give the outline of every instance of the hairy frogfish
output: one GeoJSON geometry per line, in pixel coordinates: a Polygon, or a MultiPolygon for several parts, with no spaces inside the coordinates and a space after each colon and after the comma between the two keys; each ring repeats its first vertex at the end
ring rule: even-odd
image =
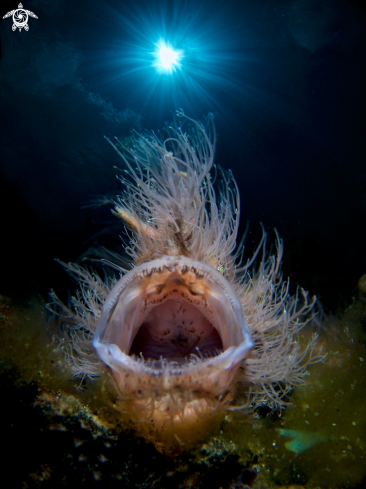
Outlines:
{"type": "Polygon", "coordinates": [[[243,240],[237,245],[240,206],[238,187],[231,172],[214,165],[216,135],[212,113],[205,120],[205,124],[194,121],[178,110],[177,115],[183,124],[168,127],[165,141],[154,134],[136,137],[133,147],[126,148],[118,139],[115,145],[108,139],[123,161],[126,168],[121,178],[123,193],[115,198],[113,211],[124,223],[124,253],[130,257],[125,267],[107,260],[102,260],[105,271],[103,278],[90,268],[73,263],[63,264],[80,285],[70,308],[64,306],[53,291],[50,307],[62,317],[63,342],[69,345],[68,359],[76,377],[97,377],[103,369],[108,370],[119,397],[132,415],[151,432],[171,433],[184,444],[184,436],[189,437],[218,413],[231,409],[255,408],[260,405],[281,406],[294,385],[301,383],[307,374],[307,366],[316,360],[314,335],[303,347],[299,341],[299,332],[313,316],[315,301],[301,288],[291,297],[288,282],[282,281],[281,266],[283,244],[277,234],[275,253],[267,253],[265,231],[252,259],[243,260],[243,240]]]}

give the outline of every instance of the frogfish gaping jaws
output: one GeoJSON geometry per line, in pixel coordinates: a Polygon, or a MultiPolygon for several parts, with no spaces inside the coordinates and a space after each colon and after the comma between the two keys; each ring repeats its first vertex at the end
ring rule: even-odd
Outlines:
{"type": "Polygon", "coordinates": [[[123,220],[129,240],[125,250],[131,257],[129,269],[113,265],[114,271],[107,273],[103,279],[94,271],[73,263],[63,264],[80,285],[80,291],[72,300],[72,309],[66,308],[53,292],[51,308],[63,317],[63,338],[70,346],[69,360],[77,377],[97,377],[104,364],[110,371],[119,395],[129,407],[132,415],[156,433],[169,432],[182,439],[223,408],[255,407],[261,404],[276,406],[283,404],[283,397],[305,377],[307,365],[317,360],[313,352],[315,337],[302,350],[298,341],[299,332],[312,316],[315,299],[309,300],[306,292],[301,289],[293,296],[289,296],[288,283],[282,281],[280,266],[283,247],[278,235],[275,255],[267,255],[265,249],[265,232],[253,258],[242,264],[243,246],[236,246],[239,218],[239,194],[233,175],[213,165],[216,137],[212,114],[207,117],[205,126],[178,111],[177,116],[182,119],[185,130],[176,126],[167,128],[168,137],[164,142],[155,135],[139,137],[131,150],[119,143],[111,143],[126,164],[125,176],[120,178],[124,188],[122,195],[116,199],[113,213],[123,220]],[[262,258],[257,266],[251,266],[262,248],[262,258]]]}

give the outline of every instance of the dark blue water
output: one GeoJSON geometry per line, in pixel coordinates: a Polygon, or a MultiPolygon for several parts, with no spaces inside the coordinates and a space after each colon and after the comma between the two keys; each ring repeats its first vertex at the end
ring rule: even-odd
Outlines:
{"type": "MultiPolygon", "coordinates": [[[[214,113],[218,135],[217,163],[234,171],[241,193],[242,231],[249,219],[251,223],[247,243],[248,254],[260,238],[260,221],[274,238],[273,227],[277,228],[285,242],[284,270],[294,285],[300,284],[319,297],[326,309],[335,311],[349,303],[359,278],[366,270],[366,242],[364,228],[366,208],[366,96],[366,11],[356,3],[343,0],[307,1],[303,0],[267,1],[111,1],[45,2],[40,0],[24,2],[24,8],[34,12],[39,19],[29,18],[29,30],[12,30],[12,17],[1,20],[0,99],[0,193],[2,216],[1,242],[2,256],[0,292],[21,298],[37,293],[46,296],[50,287],[57,287],[61,296],[67,294],[69,281],[53,259],[76,260],[87,248],[97,244],[119,248],[120,227],[107,208],[82,208],[96,196],[118,193],[120,186],[116,178],[121,162],[102,135],[126,137],[134,130],[161,129],[165,121],[172,120],[175,109],[182,107],[186,114],[198,119],[210,112],[214,113]],[[153,64],[156,45],[162,38],[184,54],[180,68],[171,75],[158,73],[153,64]]],[[[2,2],[1,16],[16,7],[16,2],[2,2]]]]}

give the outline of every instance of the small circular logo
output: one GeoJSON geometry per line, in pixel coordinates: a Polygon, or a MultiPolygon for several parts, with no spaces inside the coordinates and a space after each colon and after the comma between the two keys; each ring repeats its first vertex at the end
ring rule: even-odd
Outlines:
{"type": "Polygon", "coordinates": [[[18,27],[20,31],[23,28],[28,31],[29,27],[27,24],[28,20],[28,15],[27,11],[21,8],[18,9],[13,12],[13,21],[14,23],[12,27],[13,32],[18,27]]]}
{"type": "Polygon", "coordinates": [[[37,19],[39,18],[32,12],[24,9],[22,4],[20,3],[19,3],[18,7],[19,8],[9,12],[3,16],[4,19],[9,17],[12,16],[13,20],[12,30],[14,31],[18,28],[20,32],[23,27],[25,31],[29,31],[28,21],[28,17],[30,16],[37,19]]]}

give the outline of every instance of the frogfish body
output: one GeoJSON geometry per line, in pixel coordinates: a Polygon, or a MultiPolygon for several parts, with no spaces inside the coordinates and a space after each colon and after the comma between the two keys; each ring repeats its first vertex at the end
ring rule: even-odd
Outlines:
{"type": "Polygon", "coordinates": [[[226,409],[253,408],[264,403],[273,406],[282,405],[282,399],[306,374],[306,366],[317,359],[313,355],[314,338],[302,350],[297,340],[299,332],[311,317],[315,299],[309,300],[306,292],[299,290],[294,298],[289,295],[287,283],[282,281],[281,271],[282,243],[277,236],[277,252],[272,257],[265,254],[265,232],[254,257],[246,263],[242,263],[243,246],[236,246],[239,221],[239,192],[232,174],[213,166],[216,137],[212,114],[207,117],[206,126],[187,117],[182,111],[178,111],[186,130],[176,126],[167,128],[168,138],[163,142],[154,135],[137,138],[133,149],[127,149],[118,141],[115,145],[109,141],[124,161],[126,176],[120,178],[124,188],[122,195],[116,199],[113,213],[124,221],[129,241],[124,250],[131,256],[130,270],[116,266],[119,274],[109,273],[104,280],[94,272],[75,264],[64,265],[80,284],[80,292],[73,299],[73,309],[66,309],[52,291],[53,301],[65,318],[62,333],[71,346],[69,360],[77,377],[97,377],[104,363],[110,372],[119,395],[134,417],[140,421],[149,437],[161,440],[173,437],[184,445],[195,439],[194,433],[202,434],[215,416],[226,409]],[[261,248],[262,259],[254,269],[252,265],[261,248]]]}

